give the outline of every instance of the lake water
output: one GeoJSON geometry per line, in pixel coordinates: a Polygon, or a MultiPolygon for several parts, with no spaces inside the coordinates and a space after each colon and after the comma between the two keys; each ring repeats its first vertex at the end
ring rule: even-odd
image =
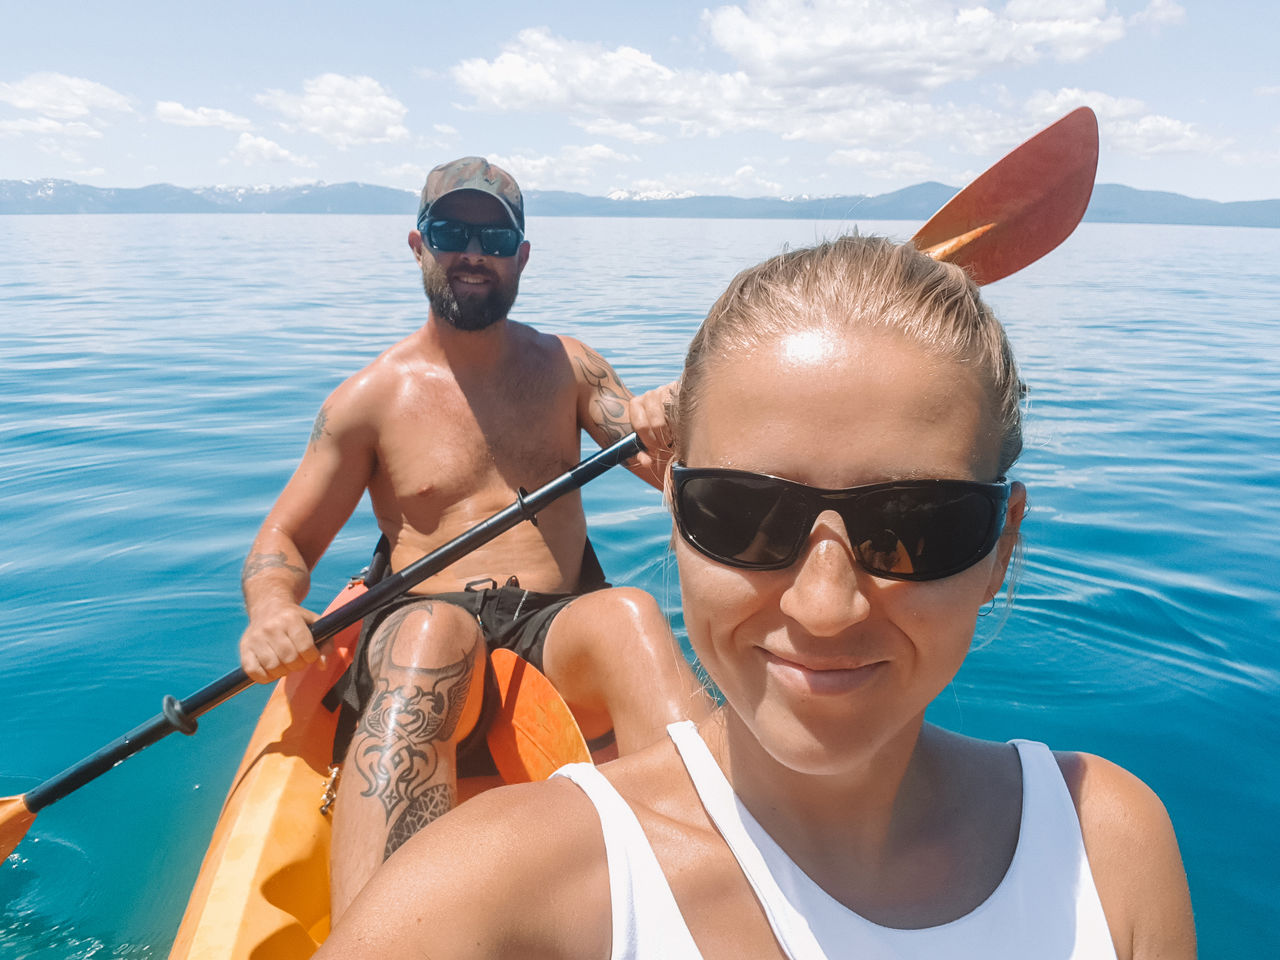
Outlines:
{"type": "MultiPolygon", "coordinates": [[[[936,721],[974,735],[1003,739],[1020,736],[1109,756],[1151,783],[1171,811],[1188,869],[1203,958],[1280,956],[1280,407],[1280,230],[1087,224],[1045,260],[987,290],[1017,349],[1031,394],[1027,450],[1014,472],[1031,490],[1024,565],[1012,615],[986,617],[967,665],[932,710],[936,721]]],[[[163,694],[184,696],[233,667],[242,618],[237,577],[247,544],[300,455],[318,406],[338,381],[425,320],[425,304],[402,217],[226,216],[0,217],[0,697],[0,795],[21,793],[157,712],[163,694]]],[[[25,841],[0,868],[0,957],[164,957],[220,805],[265,693],[258,688],[206,715],[195,738],[172,736],[42,813],[25,841]]],[[[673,379],[693,329],[734,272],[790,244],[806,244],[848,227],[835,222],[531,219],[532,256],[515,315],[548,331],[574,333],[609,357],[633,390],[673,379]]],[[[657,492],[616,470],[584,492],[595,541],[612,581],[650,589],[682,630],[667,518],[657,492]]],[[[311,603],[319,608],[365,560],[377,534],[365,505],[318,568],[311,603]]],[[[858,223],[863,231],[908,237],[918,223],[858,223]]]]}

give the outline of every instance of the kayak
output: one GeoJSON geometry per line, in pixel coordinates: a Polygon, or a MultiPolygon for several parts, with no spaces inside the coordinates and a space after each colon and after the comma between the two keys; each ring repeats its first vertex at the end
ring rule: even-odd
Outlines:
{"type": "MultiPolygon", "coordinates": [[[[231,786],[198,875],[170,955],[171,960],[292,960],[310,957],[329,933],[329,881],[330,817],[320,809],[326,793],[337,714],[324,707],[322,699],[350,662],[360,627],[356,623],[331,639],[325,666],[316,663],[277,682],[259,720],[231,786]]],[[[460,802],[498,785],[544,779],[562,764],[590,760],[587,746],[568,708],[544,676],[509,650],[494,650],[490,657],[501,698],[486,737],[496,774],[463,778],[457,783],[460,802]]],[[[355,580],[331,602],[328,612],[364,593],[364,583],[355,580]]]]}

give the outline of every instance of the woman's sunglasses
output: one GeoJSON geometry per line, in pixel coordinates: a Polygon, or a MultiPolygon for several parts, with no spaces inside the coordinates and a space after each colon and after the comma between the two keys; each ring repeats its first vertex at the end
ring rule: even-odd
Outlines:
{"type": "Polygon", "coordinates": [[[927,581],[953,576],[978,562],[994,548],[1003,529],[1010,489],[1003,477],[996,483],[936,479],[887,482],[830,491],[762,474],[724,469],[696,468],[673,464],[675,524],[684,540],[705,556],[729,566],[760,570],[783,569],[799,560],[819,513],[830,509],[841,515],[859,565],[875,576],[896,580],[927,581]]]}
{"type": "Polygon", "coordinates": [[[461,252],[467,249],[473,236],[478,238],[481,250],[485,255],[499,257],[511,257],[516,253],[523,239],[523,232],[513,227],[471,224],[461,221],[445,219],[428,219],[425,224],[419,223],[419,229],[431,247],[442,252],[461,252]]]}

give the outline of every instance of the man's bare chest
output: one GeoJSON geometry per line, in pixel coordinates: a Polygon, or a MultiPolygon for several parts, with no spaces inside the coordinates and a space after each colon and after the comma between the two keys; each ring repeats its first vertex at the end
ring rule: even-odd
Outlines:
{"type": "Polygon", "coordinates": [[[401,391],[396,410],[384,419],[378,436],[374,494],[393,495],[405,511],[413,505],[443,509],[470,498],[505,497],[521,486],[532,490],[576,461],[580,442],[575,391],[573,381],[526,380],[505,382],[486,390],[464,389],[453,383],[409,384],[401,391]]]}

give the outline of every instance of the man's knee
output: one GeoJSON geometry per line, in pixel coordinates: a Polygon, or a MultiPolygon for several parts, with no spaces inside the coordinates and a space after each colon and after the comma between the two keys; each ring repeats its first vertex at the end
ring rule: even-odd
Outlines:
{"type": "Polygon", "coordinates": [[[357,733],[383,742],[402,741],[416,750],[429,746],[433,751],[466,738],[478,721],[483,704],[487,649],[482,632],[471,613],[450,604],[426,601],[396,610],[380,626],[369,645],[368,664],[374,690],[361,715],[357,733]]]}
{"type": "Polygon", "coordinates": [[[444,602],[424,601],[396,610],[380,625],[369,646],[368,656],[370,671],[375,676],[385,676],[403,671],[438,670],[465,663],[471,671],[484,662],[485,646],[482,633],[474,617],[462,608],[444,602]]]}
{"type": "Polygon", "coordinates": [[[594,601],[588,615],[603,617],[611,623],[626,622],[637,628],[651,627],[656,624],[666,627],[666,617],[653,596],[644,590],[633,587],[612,587],[582,596],[576,603],[585,604],[589,601],[594,601]]]}
{"type": "Polygon", "coordinates": [[[616,587],[585,594],[570,604],[554,622],[548,636],[548,647],[556,646],[557,659],[600,661],[617,664],[624,660],[634,667],[653,657],[668,658],[676,645],[665,614],[650,594],[635,587],[616,587]]]}

